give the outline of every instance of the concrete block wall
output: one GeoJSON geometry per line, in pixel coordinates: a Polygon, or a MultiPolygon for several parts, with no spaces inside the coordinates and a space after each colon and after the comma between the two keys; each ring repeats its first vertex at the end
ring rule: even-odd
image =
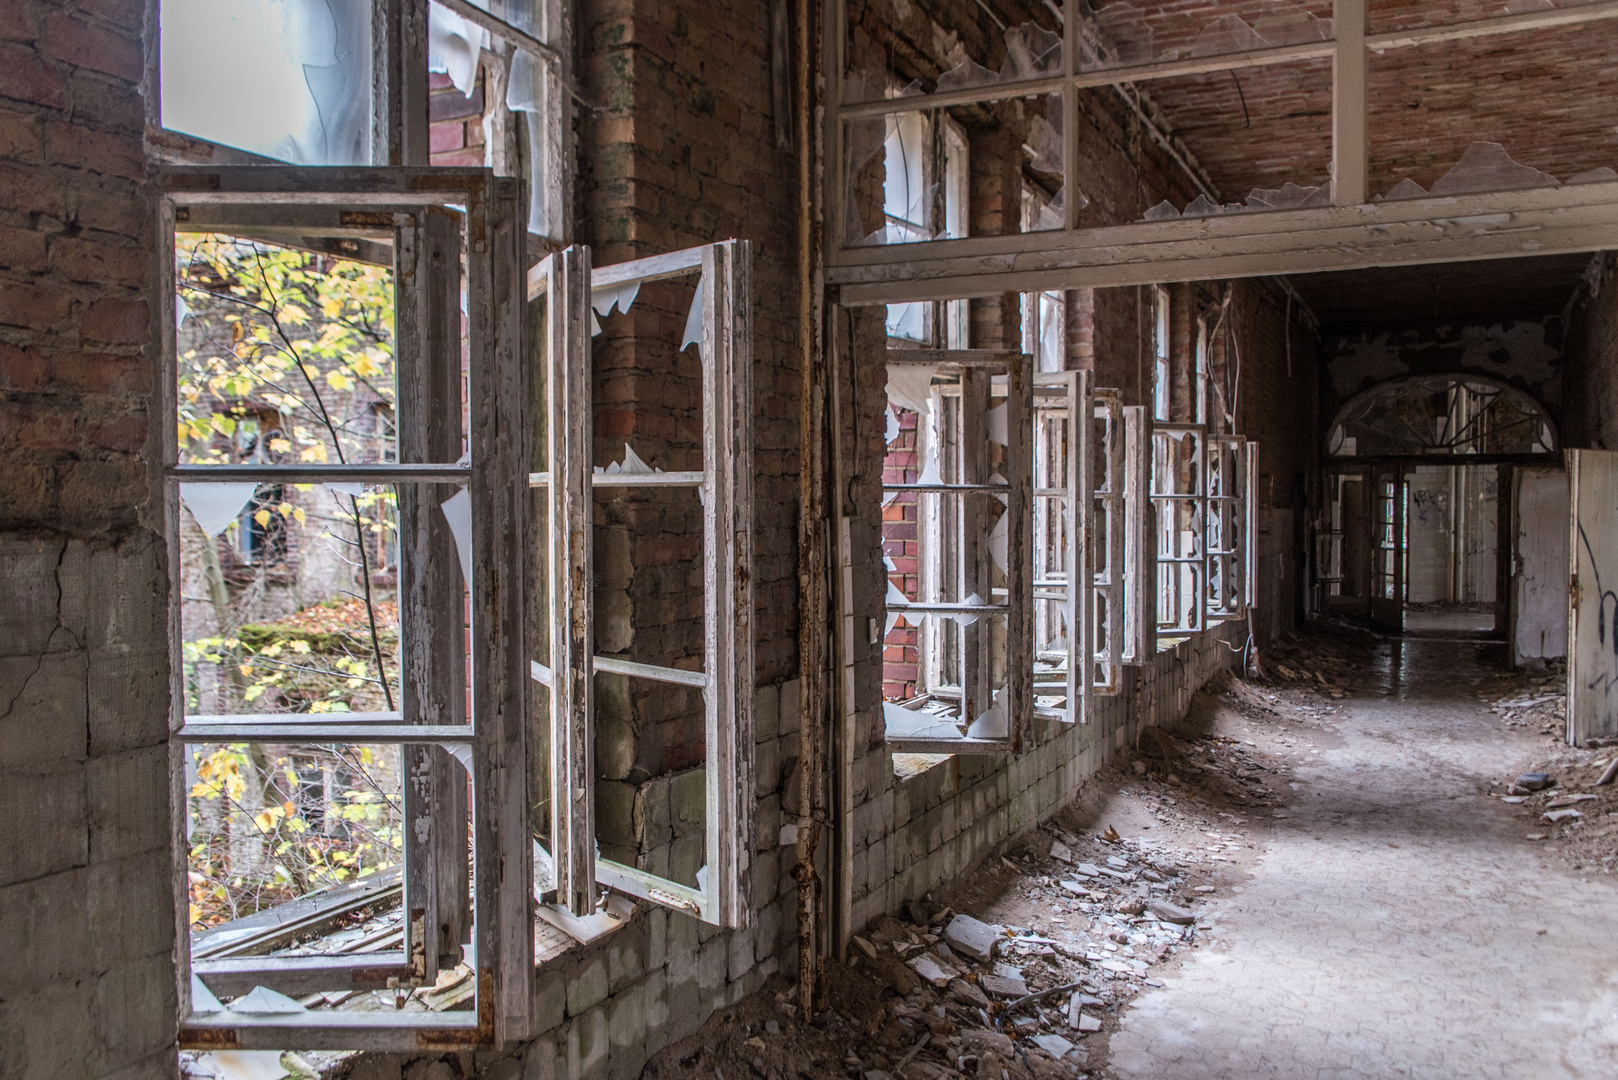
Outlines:
{"type": "MultiPolygon", "coordinates": [[[[881,748],[859,755],[854,762],[854,845],[852,849],[853,925],[858,928],[879,915],[899,913],[906,900],[955,886],[981,862],[1003,850],[1006,844],[1074,799],[1088,780],[1121,749],[1135,742],[1142,726],[1171,726],[1186,717],[1192,694],[1218,672],[1237,665],[1247,633],[1245,622],[1228,623],[1159,652],[1148,665],[1127,670],[1125,693],[1099,699],[1094,722],[1078,726],[1037,720],[1033,746],[1015,758],[955,756],[909,780],[895,779],[891,754],[881,748]]],[[[872,717],[861,714],[856,724],[869,735],[872,717]]]]}
{"type": "Polygon", "coordinates": [[[0,1077],[172,1077],[175,1016],[167,750],[166,552],[149,513],[154,366],[144,350],[153,332],[148,292],[153,246],[143,142],[144,0],[12,1],[0,15],[0,597],[0,936],[8,945],[0,972],[0,1077]]]}

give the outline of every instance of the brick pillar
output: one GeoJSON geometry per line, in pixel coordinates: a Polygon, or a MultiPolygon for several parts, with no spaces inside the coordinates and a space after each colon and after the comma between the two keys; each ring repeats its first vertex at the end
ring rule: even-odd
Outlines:
{"type": "Polygon", "coordinates": [[[157,366],[152,353],[154,244],[143,142],[146,4],[136,0],[77,5],[16,0],[6,4],[0,65],[0,458],[0,587],[6,597],[0,630],[0,928],[9,948],[0,1019],[0,1071],[17,1077],[173,1076],[176,1005],[168,753],[167,573],[155,469],[162,418],[152,415],[157,366]]]}

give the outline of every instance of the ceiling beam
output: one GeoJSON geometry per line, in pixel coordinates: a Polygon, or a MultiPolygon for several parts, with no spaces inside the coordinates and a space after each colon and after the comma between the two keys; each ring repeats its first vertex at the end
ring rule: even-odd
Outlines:
{"type": "Polygon", "coordinates": [[[1367,19],[1366,0],[1333,0],[1335,51],[1333,63],[1333,159],[1332,164],[1333,200],[1336,206],[1354,206],[1368,202],[1367,54],[1364,46],[1367,19]]]}
{"type": "Polygon", "coordinates": [[[1618,182],[1516,191],[1138,223],[1075,231],[974,238],[838,252],[827,270],[827,282],[838,287],[840,303],[856,305],[987,296],[1002,293],[1219,279],[1618,249],[1618,182]]]}

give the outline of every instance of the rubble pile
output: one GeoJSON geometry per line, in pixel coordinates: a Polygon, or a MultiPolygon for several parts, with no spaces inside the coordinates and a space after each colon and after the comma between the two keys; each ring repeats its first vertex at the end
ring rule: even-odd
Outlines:
{"type": "Polygon", "coordinates": [[[882,917],[855,935],[847,962],[828,973],[828,1002],[807,1025],[799,1021],[795,987],[779,979],[769,989],[712,1018],[702,1031],[656,1056],[644,1074],[650,1080],[711,1076],[753,1080],[943,1080],[1037,1080],[1094,1076],[1105,1063],[1108,1041],[1127,1003],[1169,971],[1180,954],[1218,933],[1209,906],[1258,851],[1247,830],[1247,813],[1281,814],[1290,773],[1271,747],[1233,737],[1233,714],[1258,719],[1286,739],[1330,709],[1317,684],[1280,691],[1223,677],[1195,696],[1188,723],[1174,732],[1143,733],[1136,756],[1113,761],[1087,785],[1090,795],[1017,841],[1004,856],[982,866],[954,896],[908,903],[902,917],[882,917]]]}
{"type": "Polygon", "coordinates": [[[1555,747],[1528,771],[1492,783],[1491,792],[1513,807],[1528,829],[1527,839],[1546,842],[1549,852],[1579,871],[1612,873],[1618,861],[1618,770],[1618,751],[1611,748],[1576,748],[1563,745],[1555,747]]]}
{"type": "Polygon", "coordinates": [[[1541,677],[1520,677],[1514,672],[1510,677],[1514,683],[1506,693],[1497,695],[1490,691],[1479,691],[1479,698],[1488,702],[1491,711],[1499,715],[1506,726],[1552,735],[1561,735],[1565,729],[1566,675],[1554,673],[1541,677]]]}
{"type": "Polygon", "coordinates": [[[1356,628],[1344,628],[1344,637],[1331,634],[1322,627],[1307,635],[1288,632],[1252,659],[1252,673],[1259,681],[1311,689],[1336,701],[1353,696],[1357,675],[1364,670],[1365,632],[1356,628]]]}
{"type": "Polygon", "coordinates": [[[847,967],[831,973],[829,1005],[808,1026],[797,1023],[795,987],[775,993],[776,1016],[747,1016],[747,1003],[652,1063],[646,1077],[737,1074],[779,1080],[789,1077],[848,1077],[852,1080],[941,1080],[946,1077],[1076,1078],[1089,1075],[1088,1036],[1115,1028],[1118,1009],[1145,986],[1163,985],[1150,977],[1150,967],[1207,932],[1197,926],[1196,906],[1214,887],[1193,885],[1180,854],[1156,851],[1147,842],[1124,839],[1111,829],[1083,838],[1048,824],[1017,860],[1001,859],[998,891],[1041,913],[1023,926],[989,921],[945,907],[909,904],[908,919],[882,917],[856,936],[847,967]]]}

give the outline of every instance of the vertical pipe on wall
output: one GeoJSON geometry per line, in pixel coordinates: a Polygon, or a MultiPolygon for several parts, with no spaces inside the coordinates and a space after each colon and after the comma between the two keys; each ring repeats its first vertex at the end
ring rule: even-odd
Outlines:
{"type": "Polygon", "coordinates": [[[816,1003],[825,924],[821,909],[822,881],[814,866],[827,802],[823,795],[827,636],[826,576],[827,566],[824,431],[826,374],[820,334],[821,288],[819,232],[815,216],[822,164],[818,158],[819,141],[814,138],[812,103],[816,97],[812,26],[813,0],[796,0],[795,126],[799,189],[798,245],[800,376],[799,650],[800,710],[800,773],[796,864],[800,1015],[808,1021],[816,1003]]]}

